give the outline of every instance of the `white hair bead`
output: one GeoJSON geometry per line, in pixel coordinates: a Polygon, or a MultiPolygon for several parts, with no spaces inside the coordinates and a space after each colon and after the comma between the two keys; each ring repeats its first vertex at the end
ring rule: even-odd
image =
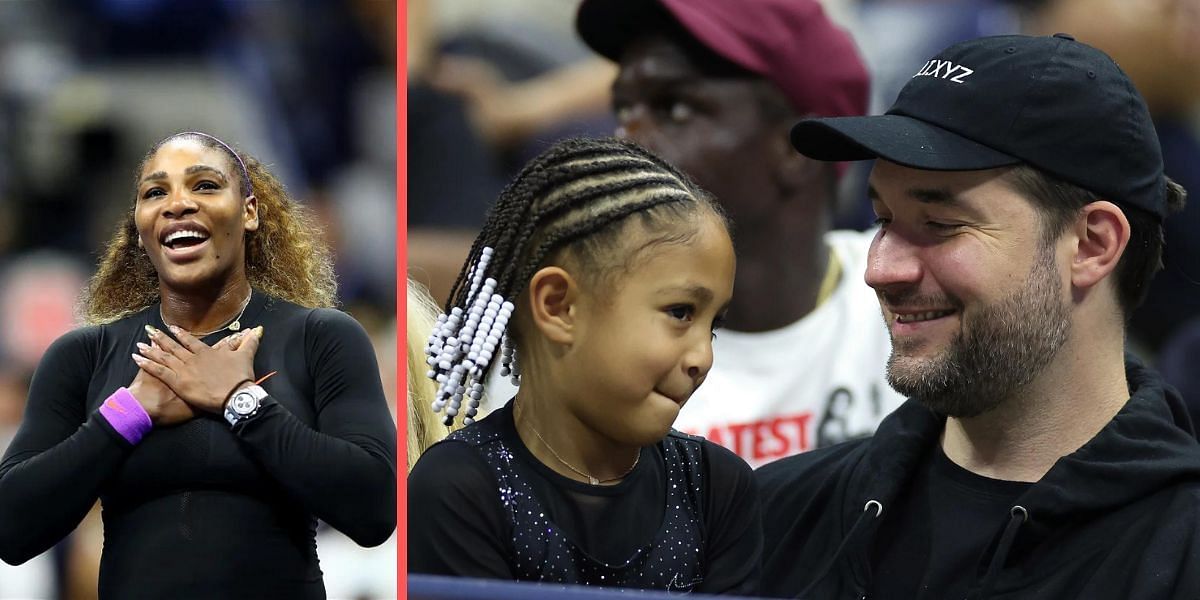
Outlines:
{"type": "Polygon", "coordinates": [[[502,375],[515,377],[519,376],[512,349],[505,346],[505,329],[511,318],[513,304],[494,292],[498,285],[496,278],[488,276],[489,265],[496,252],[492,247],[483,247],[464,281],[469,282],[469,291],[459,306],[452,306],[448,312],[439,315],[426,347],[427,363],[431,368],[426,375],[439,383],[436,399],[431,406],[445,415],[444,423],[450,424],[460,412],[464,414],[464,423],[473,423],[483,394],[485,375],[498,346],[504,354],[502,375]]]}

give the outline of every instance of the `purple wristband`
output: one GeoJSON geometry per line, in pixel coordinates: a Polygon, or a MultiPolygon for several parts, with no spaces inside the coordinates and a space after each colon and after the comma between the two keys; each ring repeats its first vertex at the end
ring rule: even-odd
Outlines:
{"type": "Polygon", "coordinates": [[[99,409],[100,413],[117,432],[131,444],[137,444],[144,435],[152,429],[153,425],[148,414],[127,388],[121,387],[106,399],[99,409]]]}

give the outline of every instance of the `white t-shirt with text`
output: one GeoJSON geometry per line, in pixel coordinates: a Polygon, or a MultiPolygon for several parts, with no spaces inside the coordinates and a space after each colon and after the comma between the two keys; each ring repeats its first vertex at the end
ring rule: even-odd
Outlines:
{"type": "Polygon", "coordinates": [[[832,295],[809,315],[780,329],[754,333],[719,330],[714,341],[714,364],[706,379],[682,409],[674,428],[704,437],[732,450],[754,467],[801,452],[872,434],[882,419],[906,399],[887,385],[885,371],[891,345],[876,296],[863,280],[872,232],[831,231],[825,237],[843,266],[839,283],[832,295]]]}

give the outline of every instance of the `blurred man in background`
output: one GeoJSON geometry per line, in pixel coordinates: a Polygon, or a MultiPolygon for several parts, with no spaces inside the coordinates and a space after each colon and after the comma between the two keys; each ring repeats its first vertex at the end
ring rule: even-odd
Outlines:
{"type": "Polygon", "coordinates": [[[878,307],[861,277],[872,233],[831,231],[841,168],[797,155],[787,141],[786,131],[798,117],[860,115],[866,111],[869,79],[851,38],[829,20],[816,0],[584,0],[577,16],[578,33],[596,52],[620,63],[612,93],[619,134],[643,145],[679,167],[714,195],[733,220],[739,262],[734,297],[722,329],[716,332],[713,370],[680,414],[675,426],[727,446],[753,465],[870,434],[882,418],[902,400],[886,383],[883,372],[890,343],[878,326],[878,307]]]}

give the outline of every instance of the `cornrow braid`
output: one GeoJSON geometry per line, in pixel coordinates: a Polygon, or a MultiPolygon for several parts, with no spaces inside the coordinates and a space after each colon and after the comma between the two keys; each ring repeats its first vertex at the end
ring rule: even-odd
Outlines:
{"type": "Polygon", "coordinates": [[[501,350],[501,374],[519,381],[515,337],[507,328],[514,311],[513,300],[519,296],[534,273],[560,251],[570,251],[587,277],[599,269],[593,258],[620,244],[621,226],[636,214],[651,228],[668,229],[692,222],[703,210],[724,220],[724,214],[711,197],[675,168],[631,142],[610,138],[576,138],[559,142],[527,164],[498,197],[471,249],[426,347],[428,376],[440,384],[433,405],[434,412],[444,412],[444,423],[451,426],[465,399],[464,423],[470,424],[476,415],[484,384],[497,348],[501,350]]]}

